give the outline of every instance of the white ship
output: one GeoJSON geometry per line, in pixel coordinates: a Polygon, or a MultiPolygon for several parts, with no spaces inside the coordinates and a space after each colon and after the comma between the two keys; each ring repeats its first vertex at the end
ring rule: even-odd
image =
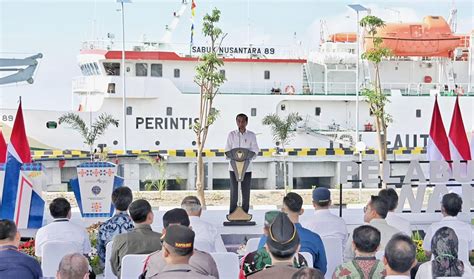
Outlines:
{"type": "MultiPolygon", "coordinates": [[[[323,42],[318,49],[306,55],[289,54],[281,49],[262,46],[223,46],[224,65],[221,70],[227,79],[215,100],[215,106],[220,112],[219,118],[211,128],[206,147],[212,149],[224,148],[228,131],[235,129],[235,117],[239,112],[249,115],[248,128],[256,133],[260,148],[274,148],[275,144],[269,127],[262,125],[262,120],[267,114],[276,113],[283,116],[296,111],[303,119],[295,128],[295,136],[288,147],[302,148],[333,147],[351,147],[361,140],[369,147],[376,147],[374,121],[365,102],[360,97],[360,114],[356,124],[356,72],[358,62],[360,87],[372,81],[373,65],[356,57],[357,42],[354,34],[335,34],[323,42]],[[360,140],[355,139],[355,127],[359,127],[360,140]]],[[[72,92],[77,102],[72,105],[86,122],[105,112],[120,120],[120,126],[111,128],[96,142],[112,150],[124,149],[122,117],[124,111],[121,66],[126,68],[126,150],[195,149],[195,135],[190,126],[198,116],[199,88],[193,81],[199,54],[209,50],[204,46],[193,46],[190,53],[177,52],[169,41],[155,42],[145,41],[126,51],[125,66],[121,62],[122,54],[112,41],[106,42],[86,42],[78,57],[78,63],[83,75],[72,80],[72,92]]],[[[389,148],[426,146],[434,98],[437,93],[445,124],[450,120],[456,95],[462,95],[460,102],[467,132],[473,129],[474,93],[474,80],[473,35],[454,35],[444,17],[428,16],[418,23],[390,24],[385,39],[397,55],[381,63],[382,86],[390,100],[387,110],[395,119],[388,129],[389,148]]],[[[67,112],[24,110],[25,120],[31,147],[45,149],[68,149],[89,150],[78,133],[65,125],[57,125],[58,117],[67,112]]],[[[16,110],[2,108],[0,122],[4,134],[8,139],[16,110]]],[[[170,28],[176,25],[179,12],[170,28]]]]}

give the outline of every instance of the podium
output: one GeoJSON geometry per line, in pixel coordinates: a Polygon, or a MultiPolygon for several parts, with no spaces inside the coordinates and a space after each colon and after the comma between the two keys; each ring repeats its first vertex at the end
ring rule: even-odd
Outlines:
{"type": "Polygon", "coordinates": [[[235,175],[238,184],[237,189],[238,195],[237,208],[231,213],[226,216],[228,222],[223,223],[224,226],[250,226],[257,224],[253,221],[251,221],[252,215],[245,212],[242,208],[242,201],[241,184],[244,179],[246,171],[250,163],[250,160],[255,156],[255,152],[245,148],[235,148],[231,150],[224,153],[230,159],[230,163],[235,175]]]}

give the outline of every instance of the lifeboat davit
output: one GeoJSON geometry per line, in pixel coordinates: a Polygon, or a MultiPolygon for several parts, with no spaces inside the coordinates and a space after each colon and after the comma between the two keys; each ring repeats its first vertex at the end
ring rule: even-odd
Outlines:
{"type": "Polygon", "coordinates": [[[346,32],[348,33],[338,33],[332,34],[328,36],[328,41],[331,42],[356,42],[357,38],[356,33],[350,32],[346,32]]]}
{"type": "MultiPolygon", "coordinates": [[[[390,48],[394,56],[412,56],[435,57],[451,57],[454,50],[462,44],[461,37],[453,34],[448,24],[444,18],[440,16],[425,16],[422,23],[388,23],[377,31],[377,35],[383,39],[383,47],[390,48]]],[[[365,49],[369,49],[373,47],[372,41],[371,37],[365,36],[365,49]]]]}

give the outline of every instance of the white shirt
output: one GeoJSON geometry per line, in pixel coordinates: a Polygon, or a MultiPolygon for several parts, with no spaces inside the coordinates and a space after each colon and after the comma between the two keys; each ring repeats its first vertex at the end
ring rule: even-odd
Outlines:
{"type": "MultiPolygon", "coordinates": [[[[378,251],[384,251],[385,247],[388,242],[392,237],[394,235],[400,232],[400,230],[387,224],[386,220],[384,219],[372,219],[369,223],[368,225],[372,226],[379,230],[381,234],[381,238],[380,245],[378,251]]],[[[353,259],[354,255],[354,251],[352,249],[352,244],[353,236],[351,235],[348,241],[345,249],[344,258],[345,261],[353,259]]]]}
{"type": "Polygon", "coordinates": [[[303,222],[302,221],[302,226],[318,234],[322,238],[328,237],[337,238],[341,240],[342,244],[342,252],[344,251],[345,247],[348,237],[348,233],[345,221],[342,218],[331,213],[329,209],[319,209],[315,210],[314,217],[303,222]]]}
{"type": "MultiPolygon", "coordinates": [[[[228,136],[225,148],[225,152],[229,151],[235,148],[246,148],[254,152],[255,152],[255,156],[252,160],[257,156],[259,151],[259,148],[257,142],[255,133],[251,131],[247,130],[243,133],[238,130],[231,131],[228,136]]],[[[246,171],[247,172],[252,172],[252,161],[251,161],[246,171]]],[[[233,171],[232,167],[229,162],[229,171],[233,171]]]]}
{"type": "MultiPolygon", "coordinates": [[[[415,279],[419,279],[432,278],[432,263],[433,262],[429,261],[420,265],[415,277],[415,279]]],[[[464,273],[461,278],[473,278],[473,273],[471,268],[470,265],[463,261],[464,265],[464,273]]]]}
{"type": "Polygon", "coordinates": [[[209,223],[196,216],[189,216],[190,221],[190,225],[192,229],[195,233],[195,248],[202,251],[210,253],[215,252],[227,252],[221,236],[218,232],[216,227],[209,223]],[[198,243],[205,244],[200,246],[198,243]]]}
{"type": "Polygon", "coordinates": [[[67,219],[63,218],[59,218],[54,220],[53,222],[43,227],[38,230],[35,239],[35,255],[41,258],[42,254],[42,248],[45,243],[49,241],[58,241],[71,242],[75,244],[78,253],[82,254],[86,254],[90,253],[91,249],[89,237],[87,231],[82,227],[71,222],[67,219]]]}
{"type": "Polygon", "coordinates": [[[437,230],[445,226],[453,229],[457,235],[458,239],[462,239],[467,242],[470,250],[474,250],[473,235],[473,231],[471,225],[468,224],[457,219],[457,217],[447,216],[442,218],[440,222],[436,222],[431,224],[431,226],[427,229],[425,233],[425,237],[423,243],[423,249],[427,251],[431,251],[431,241],[433,236],[437,230]]]}
{"type": "Polygon", "coordinates": [[[412,278],[410,276],[402,275],[389,275],[391,276],[386,276],[385,279],[408,279],[412,278]]]}
{"type": "Polygon", "coordinates": [[[411,237],[412,234],[411,225],[409,221],[401,217],[396,213],[392,212],[388,212],[388,214],[386,218],[385,219],[390,226],[397,228],[402,232],[411,237]]]}

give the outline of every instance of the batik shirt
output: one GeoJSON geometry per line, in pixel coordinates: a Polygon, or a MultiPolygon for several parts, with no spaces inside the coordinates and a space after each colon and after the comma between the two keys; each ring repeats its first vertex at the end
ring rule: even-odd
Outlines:
{"type": "Polygon", "coordinates": [[[374,257],[355,257],[354,260],[345,263],[337,267],[332,276],[333,279],[378,279],[385,278],[386,272],[383,263],[379,260],[374,257]]]}
{"type": "MultiPolygon", "coordinates": [[[[242,260],[241,268],[239,276],[240,279],[244,279],[248,276],[264,269],[267,267],[272,266],[272,261],[270,256],[264,247],[258,250],[247,254],[242,260]]],[[[296,255],[293,260],[293,267],[297,268],[306,267],[307,263],[303,256],[299,253],[297,257],[296,255]]]]}
{"type": "Polygon", "coordinates": [[[105,263],[106,250],[105,250],[107,243],[111,241],[114,236],[120,234],[132,231],[134,229],[134,225],[129,215],[125,212],[121,212],[116,214],[108,220],[101,225],[98,232],[97,243],[97,252],[102,264],[105,263]]]}

